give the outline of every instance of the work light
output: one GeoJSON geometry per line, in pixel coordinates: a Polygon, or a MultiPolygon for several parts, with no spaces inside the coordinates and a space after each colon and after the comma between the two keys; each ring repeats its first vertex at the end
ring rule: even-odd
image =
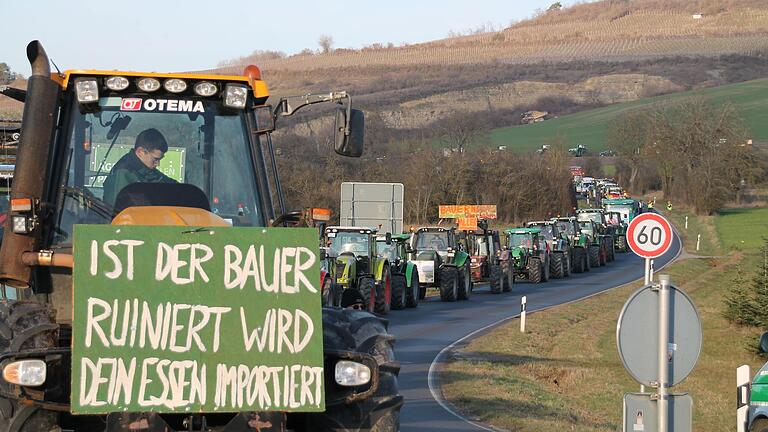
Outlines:
{"type": "Polygon", "coordinates": [[[217,89],[216,85],[212,83],[205,81],[197,83],[194,87],[194,91],[197,95],[206,97],[214,95],[216,93],[217,89]]]}
{"type": "Polygon", "coordinates": [[[148,78],[143,78],[138,81],[137,85],[139,89],[145,92],[152,92],[157,91],[161,85],[158,79],[150,78],[146,77],[148,78]]]}
{"type": "Polygon", "coordinates": [[[225,88],[224,95],[224,105],[230,108],[234,108],[241,109],[245,108],[247,97],[248,90],[245,86],[236,84],[227,84],[225,88]]]}
{"type": "Polygon", "coordinates": [[[181,93],[187,89],[187,83],[181,79],[173,78],[165,81],[163,85],[166,90],[171,93],[181,93]]]}
{"type": "Polygon", "coordinates": [[[116,91],[121,91],[127,88],[129,84],[129,80],[127,78],[120,76],[113,76],[106,79],[106,87],[111,90],[116,91]]]}
{"type": "Polygon", "coordinates": [[[75,81],[75,86],[77,99],[79,103],[86,103],[97,102],[99,97],[97,82],[95,78],[77,78],[75,81]]]}

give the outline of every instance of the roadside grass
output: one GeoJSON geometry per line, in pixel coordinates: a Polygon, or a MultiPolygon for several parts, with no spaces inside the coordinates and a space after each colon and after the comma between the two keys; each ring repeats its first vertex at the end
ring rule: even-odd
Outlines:
{"type": "Polygon", "coordinates": [[[717,232],[726,248],[745,251],[758,249],[768,237],[768,208],[758,208],[756,209],[729,209],[720,212],[720,216],[716,220],[717,232]]]}
{"type": "MultiPolygon", "coordinates": [[[[621,431],[623,393],[639,391],[639,386],[623,368],[615,343],[616,322],[623,304],[640,283],[634,283],[582,301],[529,315],[526,334],[519,333],[519,321],[514,320],[456,349],[440,374],[443,395],[468,417],[502,429],[529,432],[547,430],[593,431],[621,431]]],[[[689,392],[694,400],[694,430],[702,432],[732,430],[735,420],[735,367],[748,363],[755,371],[766,360],[756,354],[753,348],[760,333],[759,329],[733,326],[722,317],[723,296],[740,269],[754,268],[759,242],[738,241],[741,249],[721,258],[684,260],[666,267],[663,272],[671,275],[673,283],[691,296],[701,316],[704,335],[701,357],[692,374],[681,384],[672,388],[676,392],[689,392]]],[[[750,211],[733,212],[710,218],[690,218],[688,231],[677,225],[687,248],[692,242],[695,250],[695,230],[740,238],[754,234],[754,224],[768,209],[755,209],[750,211]],[[728,226],[723,230],[722,218],[727,218],[728,226]]],[[[721,252],[720,241],[714,240],[698,253],[715,255],[721,252]]],[[[676,225],[686,215],[682,210],[668,215],[676,225]]],[[[723,241],[723,247],[732,247],[732,241],[723,241]]]]}

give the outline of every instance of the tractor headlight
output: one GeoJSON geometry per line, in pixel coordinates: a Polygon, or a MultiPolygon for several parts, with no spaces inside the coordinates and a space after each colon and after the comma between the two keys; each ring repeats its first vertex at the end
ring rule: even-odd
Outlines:
{"type": "Polygon", "coordinates": [[[366,384],[371,380],[371,371],[369,367],[363,364],[351,361],[343,361],[336,362],[335,373],[335,379],[338,384],[344,386],[358,386],[366,384]]]}
{"type": "Polygon", "coordinates": [[[10,383],[23,386],[39,386],[45,383],[47,368],[45,362],[41,360],[21,360],[6,365],[3,369],[3,379],[10,383]]]}
{"type": "Polygon", "coordinates": [[[206,97],[211,96],[215,94],[217,90],[217,88],[215,84],[208,82],[204,81],[197,83],[194,87],[194,91],[197,95],[206,97]]]}
{"type": "Polygon", "coordinates": [[[153,92],[158,90],[161,86],[160,81],[154,78],[150,78],[146,77],[148,78],[143,78],[138,81],[137,86],[139,89],[145,92],[153,92]]]}
{"type": "Polygon", "coordinates": [[[171,93],[181,93],[187,89],[187,83],[181,79],[173,78],[165,81],[163,85],[166,90],[171,93]]]}
{"type": "Polygon", "coordinates": [[[14,233],[19,234],[27,234],[31,231],[30,226],[29,219],[25,216],[12,216],[12,229],[14,233]]]}
{"type": "Polygon", "coordinates": [[[231,84],[227,84],[225,88],[224,95],[224,105],[230,108],[234,108],[241,109],[245,108],[247,97],[248,90],[245,86],[241,85],[231,84]]]}
{"type": "Polygon", "coordinates": [[[75,86],[77,99],[79,103],[88,103],[97,102],[99,98],[98,87],[97,82],[95,78],[79,78],[75,80],[75,86]]]}
{"type": "Polygon", "coordinates": [[[106,83],[105,82],[107,88],[114,91],[121,91],[125,89],[129,86],[129,81],[127,78],[120,76],[114,76],[107,78],[106,83]]]}

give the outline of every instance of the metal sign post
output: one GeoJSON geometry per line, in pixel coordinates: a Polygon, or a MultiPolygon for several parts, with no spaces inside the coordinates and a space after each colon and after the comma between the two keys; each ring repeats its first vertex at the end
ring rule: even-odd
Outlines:
{"type": "Polygon", "coordinates": [[[641,384],[656,389],[654,394],[644,392],[624,395],[626,403],[628,395],[634,395],[633,406],[625,405],[625,430],[650,432],[661,431],[687,432],[691,430],[690,421],[691,403],[675,403],[675,395],[669,393],[669,389],[684,380],[694,368],[701,351],[702,338],[701,323],[695,306],[688,295],[673,285],[668,275],[659,275],[660,283],[645,285],[632,294],[621,311],[617,325],[617,344],[620,357],[627,371],[641,384]],[[628,421],[634,416],[634,422],[628,421]]]}
{"type": "Polygon", "coordinates": [[[668,380],[667,378],[668,366],[672,359],[672,355],[669,348],[669,285],[670,281],[668,275],[661,275],[658,297],[659,310],[658,339],[658,386],[657,390],[658,398],[657,404],[658,414],[658,432],[667,432],[667,423],[668,409],[667,392],[668,380]]]}

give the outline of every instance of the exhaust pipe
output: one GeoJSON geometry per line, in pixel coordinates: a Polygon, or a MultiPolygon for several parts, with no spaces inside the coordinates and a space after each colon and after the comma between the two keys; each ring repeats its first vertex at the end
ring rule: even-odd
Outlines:
{"type": "Polygon", "coordinates": [[[22,132],[19,144],[10,199],[32,199],[34,214],[37,218],[37,225],[30,234],[17,234],[13,232],[12,223],[14,214],[32,215],[28,213],[14,213],[9,209],[0,248],[0,282],[18,288],[29,288],[32,269],[22,261],[23,252],[36,251],[40,245],[42,230],[49,208],[45,194],[50,174],[48,170],[58,113],[59,85],[50,79],[50,69],[48,56],[38,40],[29,43],[27,47],[27,56],[31,64],[32,74],[29,79],[22,121],[22,132]]]}

